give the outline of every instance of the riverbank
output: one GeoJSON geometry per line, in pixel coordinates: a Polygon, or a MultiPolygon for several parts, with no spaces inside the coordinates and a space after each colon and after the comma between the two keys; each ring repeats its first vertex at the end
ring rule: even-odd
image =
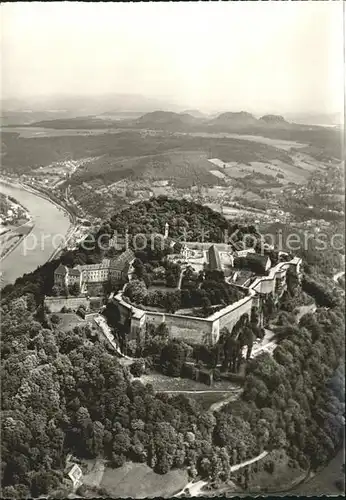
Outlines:
{"type": "MultiPolygon", "coordinates": [[[[7,221],[8,225],[4,226],[0,235],[0,245],[1,249],[0,258],[1,263],[23,240],[32,230],[34,226],[34,222],[32,216],[27,208],[20,202],[12,197],[7,197],[7,200],[12,210],[16,213],[16,206],[21,208],[24,213],[17,216],[16,222],[18,223],[18,218],[20,223],[17,225],[7,221]]],[[[6,196],[0,190],[1,196],[6,196]]]]}
{"type": "MultiPolygon", "coordinates": [[[[0,179],[0,184],[3,183],[11,187],[18,187],[19,189],[23,189],[35,195],[48,201],[53,204],[59,209],[63,210],[68,216],[70,220],[70,226],[66,235],[65,241],[55,250],[49,258],[48,261],[53,260],[61,251],[67,242],[74,234],[78,227],[76,223],[76,216],[63,202],[59,202],[48,193],[32,186],[24,183],[17,182],[17,181],[14,182],[2,177],[0,179]]],[[[0,262],[4,258],[22,242],[24,238],[28,236],[31,231],[30,231],[21,238],[13,248],[3,256],[0,258],[0,262]]],[[[18,202],[18,204],[24,208],[22,204],[18,202]]],[[[30,217],[30,222],[32,222],[32,217],[30,217]]],[[[25,211],[30,215],[26,208],[25,211]]]]}
{"type": "MultiPolygon", "coordinates": [[[[31,224],[26,232],[21,234],[17,233],[19,237],[15,242],[6,249],[4,253],[1,253],[0,258],[0,263],[13,251],[17,248],[17,246],[21,244],[26,237],[31,233],[34,228],[34,225],[31,221],[31,224]]],[[[16,237],[16,233],[15,230],[13,230],[8,233],[6,233],[6,239],[8,240],[16,237]]]]}
{"type": "MultiPolygon", "coordinates": [[[[8,178],[1,176],[0,179],[0,184],[3,183],[10,187],[16,188],[23,189],[34,194],[39,197],[45,199],[53,204],[58,208],[63,210],[69,217],[72,223],[76,223],[76,215],[61,201],[59,201],[48,192],[44,191],[43,190],[28,184],[8,179],[8,178]]],[[[20,202],[19,205],[23,206],[20,202]]]]}
{"type": "Polygon", "coordinates": [[[47,262],[56,250],[56,244],[61,241],[61,237],[65,241],[66,237],[73,228],[75,223],[74,214],[68,211],[65,206],[60,205],[45,194],[31,186],[24,185],[16,181],[12,182],[6,178],[0,177],[0,183],[3,193],[14,198],[27,208],[31,215],[33,224],[30,234],[26,233],[22,239],[21,237],[1,261],[2,278],[1,287],[15,282],[17,278],[34,271],[38,267],[47,262]]]}
{"type": "Polygon", "coordinates": [[[60,209],[61,209],[69,216],[70,222],[70,226],[68,230],[62,243],[55,249],[47,260],[50,261],[58,257],[61,252],[68,242],[73,236],[78,229],[77,220],[76,214],[71,211],[71,209],[61,201],[57,201],[54,196],[54,198],[48,193],[40,189],[35,188],[30,185],[24,184],[20,184],[23,188],[44,199],[51,202],[60,209]]]}

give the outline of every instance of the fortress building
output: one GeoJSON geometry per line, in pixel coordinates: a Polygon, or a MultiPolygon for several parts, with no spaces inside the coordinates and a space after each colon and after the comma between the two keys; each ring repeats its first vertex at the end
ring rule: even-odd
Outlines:
{"type": "Polygon", "coordinates": [[[112,259],[103,259],[101,263],[86,265],[78,265],[71,269],[61,264],[57,268],[54,273],[54,285],[61,287],[67,287],[77,283],[81,289],[83,284],[94,283],[103,283],[109,280],[115,283],[126,281],[131,264],[135,257],[133,251],[127,248],[119,257],[112,259]]]}
{"type": "MultiPolygon", "coordinates": [[[[206,317],[154,311],[130,303],[121,291],[111,297],[110,301],[117,306],[119,314],[119,326],[126,329],[129,340],[134,340],[143,335],[148,325],[157,326],[164,322],[168,328],[171,337],[180,339],[193,343],[212,345],[218,342],[221,330],[225,327],[230,331],[245,318],[250,322],[253,309],[258,312],[258,325],[263,327],[263,306],[270,300],[277,302],[287,288],[287,273],[290,268],[301,282],[301,259],[296,257],[278,263],[271,268],[270,257],[248,252],[256,268],[255,272],[247,270],[232,268],[229,274],[225,273],[225,282],[236,286],[246,293],[244,297],[233,303],[206,317]],[[237,274],[241,274],[241,279],[234,280],[237,274]]],[[[229,248],[225,248],[222,244],[203,243],[192,247],[188,244],[182,248],[181,253],[167,256],[168,260],[180,262],[185,266],[193,267],[195,271],[201,270],[206,264],[209,269],[225,271],[225,266],[231,267],[232,254],[229,248]]]]}

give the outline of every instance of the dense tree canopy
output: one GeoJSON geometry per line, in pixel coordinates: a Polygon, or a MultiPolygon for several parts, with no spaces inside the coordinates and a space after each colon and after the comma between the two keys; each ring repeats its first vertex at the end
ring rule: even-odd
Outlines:
{"type": "MultiPolygon", "coordinates": [[[[47,315],[42,302],[43,294],[51,292],[54,270],[59,261],[53,261],[5,288],[1,304],[2,333],[1,352],[2,405],[1,409],[2,441],[2,496],[20,498],[47,494],[63,483],[63,471],[66,454],[70,452],[85,458],[104,456],[114,468],[129,460],[146,463],[161,475],[173,468],[186,467],[193,478],[199,475],[217,482],[229,479],[231,465],[256,455],[262,449],[284,449],[299,467],[318,467],[331,457],[339,445],[344,423],[344,374],[339,367],[344,350],[344,313],[339,297],[314,275],[306,278],[305,289],[315,297],[318,307],[316,313],[303,316],[298,324],[291,325],[293,314],[287,310],[278,323],[281,333],[273,356],[263,354],[248,362],[243,396],[214,414],[207,412],[194,400],[182,395],[155,394],[152,387],[133,379],[129,369],[121,365],[116,357],[108,352],[89,326],[76,327],[70,331],[64,330],[56,317],[47,315]]],[[[198,224],[210,229],[210,238],[217,241],[229,223],[219,215],[184,201],[178,202],[162,198],[129,208],[133,218],[123,216],[111,220],[112,230],[128,226],[131,234],[140,226],[149,232],[149,220],[155,230],[168,220],[172,226],[172,234],[178,233],[178,227],[187,227],[192,239],[197,237],[198,224]]],[[[188,345],[170,340],[166,329],[163,325],[145,336],[138,355],[158,358],[168,375],[178,376],[189,354],[188,345]]],[[[226,290],[216,276],[209,275],[199,281],[200,305],[205,310],[225,299],[226,290]]],[[[137,278],[127,290],[128,297],[140,302],[148,291],[144,276],[151,273],[152,256],[146,260],[145,251],[136,266],[137,278]]],[[[80,249],[62,256],[65,264],[98,261],[102,256],[98,250],[88,252],[80,249]]],[[[246,324],[239,337],[240,345],[252,346],[254,327],[246,324]]],[[[230,362],[235,348],[225,332],[225,358],[230,362]]],[[[214,365],[219,353],[199,351],[199,356],[214,365]]],[[[168,308],[175,309],[176,291],[172,289],[168,308]]],[[[295,284],[292,280],[289,292],[294,295],[295,284]]],[[[131,369],[135,374],[142,373],[138,366],[131,369]]],[[[109,314],[117,320],[117,310],[109,314]]],[[[157,254],[158,270],[162,256],[157,254]]]]}
{"type": "Polygon", "coordinates": [[[244,227],[233,225],[222,215],[205,206],[184,199],[180,200],[174,199],[170,199],[165,196],[160,197],[137,203],[111,218],[110,224],[113,230],[120,235],[124,235],[127,229],[131,236],[141,234],[146,236],[153,235],[157,233],[163,235],[165,230],[165,224],[169,223],[169,236],[174,239],[178,240],[195,241],[225,242],[225,237],[237,232],[236,240],[241,241],[244,235],[248,233],[256,235],[256,230],[254,226],[244,227]]]}

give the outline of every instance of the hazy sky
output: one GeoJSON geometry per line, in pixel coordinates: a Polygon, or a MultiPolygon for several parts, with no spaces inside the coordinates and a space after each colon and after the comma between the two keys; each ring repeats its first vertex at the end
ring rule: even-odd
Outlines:
{"type": "Polygon", "coordinates": [[[211,109],[246,110],[256,112],[308,112],[339,111],[342,104],[343,86],[343,61],[342,2],[268,2],[116,3],[40,2],[1,4],[2,36],[2,97],[20,97],[33,95],[67,93],[72,94],[133,93],[166,98],[190,108],[211,109]]]}

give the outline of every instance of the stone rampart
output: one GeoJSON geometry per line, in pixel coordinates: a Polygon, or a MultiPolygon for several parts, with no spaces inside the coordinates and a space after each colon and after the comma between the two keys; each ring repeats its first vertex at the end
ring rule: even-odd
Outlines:
{"type": "Polygon", "coordinates": [[[48,307],[51,312],[60,312],[63,307],[68,309],[77,310],[82,304],[86,308],[87,312],[90,308],[90,300],[85,297],[45,297],[44,301],[44,305],[48,307]]]}
{"type": "Polygon", "coordinates": [[[226,307],[206,318],[201,318],[193,316],[186,316],[161,312],[149,311],[130,304],[123,299],[122,292],[119,292],[113,299],[117,305],[120,315],[120,323],[124,325],[131,317],[131,325],[129,335],[129,339],[136,338],[139,330],[143,329],[146,325],[151,324],[157,326],[162,323],[166,324],[169,330],[171,337],[188,341],[190,343],[195,343],[214,344],[218,342],[220,336],[220,332],[224,327],[231,331],[240,318],[246,314],[251,319],[251,311],[253,307],[258,305],[259,294],[264,294],[275,293],[276,280],[285,278],[287,271],[290,266],[294,266],[299,274],[301,259],[295,258],[288,262],[283,262],[278,264],[270,270],[268,276],[264,276],[256,278],[249,288],[243,288],[247,295],[238,301],[226,307]]]}
{"type": "Polygon", "coordinates": [[[146,311],[146,324],[153,324],[156,326],[163,322],[167,325],[171,337],[187,341],[193,343],[205,343],[207,344],[212,343],[213,321],[210,321],[209,318],[200,318],[192,316],[186,316],[173,314],[150,312],[146,311]]]}

